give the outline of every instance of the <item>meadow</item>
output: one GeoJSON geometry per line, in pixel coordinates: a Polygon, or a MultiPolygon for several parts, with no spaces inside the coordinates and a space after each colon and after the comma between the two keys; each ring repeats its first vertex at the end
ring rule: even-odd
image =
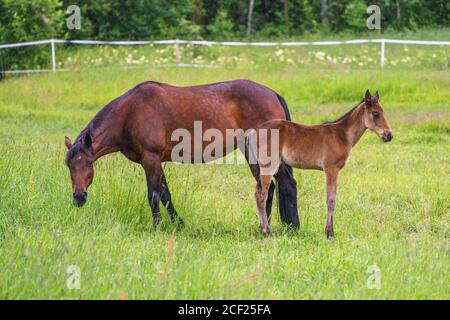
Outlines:
{"type": "Polygon", "coordinates": [[[257,63],[253,66],[243,63],[211,68],[142,67],[134,69],[85,67],[76,72],[9,77],[0,82],[0,298],[87,299],[337,299],[449,299],[450,175],[450,75],[447,59],[440,57],[441,64],[416,66],[388,66],[381,71],[375,61],[362,65],[308,63],[304,65],[257,63]],[[340,176],[335,221],[336,240],[327,240],[324,234],[326,212],[325,179],[322,171],[296,171],[301,228],[297,231],[288,230],[281,224],[275,201],[272,220],[272,238],[266,239],[260,234],[253,195],[255,183],[246,165],[186,165],[166,164],[165,170],[176,208],[187,224],[183,230],[176,230],[163,208],[163,224],[154,230],[148,204],[143,169],[118,154],[106,156],[95,163],[95,176],[87,204],[81,209],[73,206],[69,173],[64,163],[65,152],[64,135],[74,138],[101,107],[139,82],[152,80],[180,85],[200,84],[246,77],[269,86],[285,97],[294,121],[309,124],[318,123],[337,118],[359,102],[366,89],[379,90],[381,99],[394,133],[394,140],[386,145],[370,132],[364,134],[340,176]],[[69,266],[78,266],[81,272],[80,289],[70,289],[67,285],[69,266]],[[381,288],[367,286],[373,264],[379,268],[381,288]]]}

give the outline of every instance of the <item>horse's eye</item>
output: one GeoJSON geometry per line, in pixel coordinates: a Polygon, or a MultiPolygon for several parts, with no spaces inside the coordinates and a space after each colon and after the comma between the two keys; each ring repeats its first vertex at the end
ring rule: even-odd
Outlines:
{"type": "Polygon", "coordinates": [[[373,112],[372,114],[374,118],[378,118],[379,117],[379,113],[377,112],[373,112]]]}

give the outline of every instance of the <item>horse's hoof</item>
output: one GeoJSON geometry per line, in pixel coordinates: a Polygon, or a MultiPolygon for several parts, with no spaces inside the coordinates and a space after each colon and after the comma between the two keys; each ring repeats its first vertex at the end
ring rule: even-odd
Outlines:
{"type": "Polygon", "coordinates": [[[182,218],[178,217],[177,226],[180,230],[183,229],[184,229],[185,225],[185,224],[182,218]]]}
{"type": "Polygon", "coordinates": [[[154,218],[153,223],[153,228],[156,229],[161,225],[161,220],[155,220],[154,218]]]}
{"type": "Polygon", "coordinates": [[[265,231],[264,229],[263,234],[266,238],[270,237],[271,231],[270,233],[270,229],[266,230],[265,231]]]}
{"type": "Polygon", "coordinates": [[[326,230],[326,235],[328,239],[332,240],[336,237],[334,237],[334,233],[333,230],[326,230]]]}

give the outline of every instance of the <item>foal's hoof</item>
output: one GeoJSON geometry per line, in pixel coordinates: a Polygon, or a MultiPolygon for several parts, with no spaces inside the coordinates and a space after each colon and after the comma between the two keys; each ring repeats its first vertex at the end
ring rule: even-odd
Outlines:
{"type": "Polygon", "coordinates": [[[270,233],[270,229],[266,229],[268,230],[263,230],[263,234],[266,238],[270,237],[271,231],[270,233]]]}

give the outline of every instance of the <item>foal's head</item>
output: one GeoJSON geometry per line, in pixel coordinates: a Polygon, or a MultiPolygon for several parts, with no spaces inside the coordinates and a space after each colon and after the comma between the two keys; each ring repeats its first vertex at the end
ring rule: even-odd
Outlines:
{"type": "Polygon", "coordinates": [[[65,144],[68,149],[68,152],[66,158],[66,164],[70,171],[72,185],[74,204],[80,207],[84,205],[87,200],[87,189],[92,182],[94,174],[93,164],[94,158],[91,146],[92,146],[92,139],[89,132],[85,132],[72,144],[71,140],[67,137],[65,137],[65,144]]]}
{"type": "Polygon", "coordinates": [[[364,120],[365,126],[377,134],[384,142],[388,142],[392,140],[393,136],[388,121],[385,116],[384,111],[380,104],[378,90],[372,97],[368,89],[365,94],[364,105],[364,120]]]}

